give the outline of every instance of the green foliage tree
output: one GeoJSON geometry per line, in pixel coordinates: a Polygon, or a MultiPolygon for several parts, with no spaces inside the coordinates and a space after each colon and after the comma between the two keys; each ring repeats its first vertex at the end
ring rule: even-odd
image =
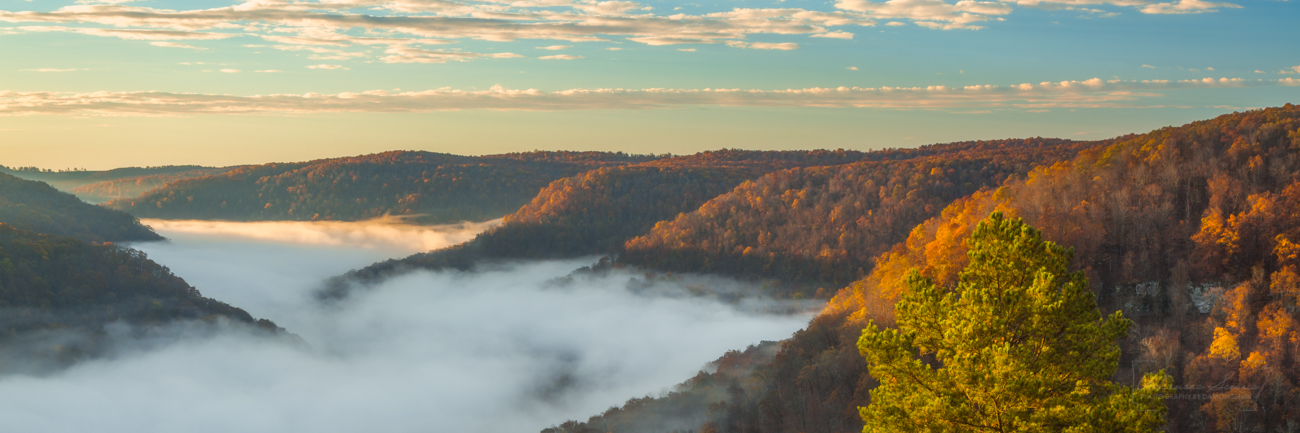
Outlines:
{"type": "Polygon", "coordinates": [[[961,273],[956,287],[940,287],[914,270],[907,278],[910,289],[895,307],[898,329],[884,329],[870,323],[858,341],[859,352],[867,359],[869,373],[882,384],[871,392],[870,405],[858,409],[865,423],[864,432],[1089,432],[1150,432],[1162,427],[1165,410],[1163,396],[1170,392],[1172,380],[1164,372],[1148,374],[1137,391],[1108,381],[1117,368],[1121,352],[1116,340],[1126,335],[1131,322],[1118,313],[1103,319],[1083,272],[1067,272],[1074,251],[1041,239],[1041,233],[1020,220],[994,213],[979,224],[968,241],[970,262],[961,273]]]}

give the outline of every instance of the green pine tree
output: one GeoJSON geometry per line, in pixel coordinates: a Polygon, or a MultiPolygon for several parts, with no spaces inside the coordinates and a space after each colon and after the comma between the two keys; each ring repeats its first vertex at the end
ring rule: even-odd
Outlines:
{"type": "Polygon", "coordinates": [[[1166,409],[1162,397],[1170,392],[1172,379],[1163,372],[1145,375],[1140,389],[1119,386],[1107,380],[1117,369],[1120,353],[1116,340],[1124,336],[1132,322],[1117,313],[1103,319],[1083,272],[1068,273],[1074,250],[1041,240],[1041,233],[1021,221],[995,213],[979,224],[968,241],[970,264],[962,271],[957,287],[942,288],[913,270],[907,278],[910,290],[895,306],[898,329],[883,329],[870,323],[857,344],[879,386],[871,392],[870,405],[858,409],[866,424],[864,432],[1148,432],[1161,428],[1166,409]]]}

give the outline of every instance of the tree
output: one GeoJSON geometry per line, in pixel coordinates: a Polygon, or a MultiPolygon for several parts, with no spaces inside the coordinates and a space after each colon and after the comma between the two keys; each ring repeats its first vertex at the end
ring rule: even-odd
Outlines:
{"type": "Polygon", "coordinates": [[[906,277],[909,288],[895,307],[897,329],[883,329],[872,323],[867,326],[858,342],[859,351],[867,359],[869,373],[882,384],[871,392],[870,405],[858,409],[866,425],[863,433],[904,431],[911,432],[1073,432],[1152,431],[1162,426],[1165,408],[1162,396],[1170,392],[1172,379],[1162,372],[1145,375],[1138,391],[1108,381],[1117,369],[1120,353],[1116,340],[1126,335],[1131,322],[1118,313],[1103,319],[1083,272],[1067,272],[1074,251],[1040,239],[1042,234],[1019,219],[1008,219],[997,211],[978,225],[967,241],[969,261],[955,287],[940,287],[914,270],[906,277]]]}

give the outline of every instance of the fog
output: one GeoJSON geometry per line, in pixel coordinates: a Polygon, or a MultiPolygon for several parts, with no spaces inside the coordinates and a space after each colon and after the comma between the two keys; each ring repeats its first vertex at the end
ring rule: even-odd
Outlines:
{"type": "Polygon", "coordinates": [[[424,233],[410,243],[363,223],[150,223],[171,241],[134,245],[210,296],[247,310],[254,316],[270,319],[306,340],[307,346],[254,335],[242,327],[181,324],[145,333],[148,339],[115,327],[123,348],[108,358],[83,362],[50,376],[11,376],[0,379],[0,431],[197,432],[534,432],[570,419],[583,419],[634,397],[659,394],[694,374],[723,353],[765,340],[784,339],[807,324],[810,314],[772,314],[763,311],[805,307],[752,297],[746,285],[719,278],[647,282],[622,272],[564,278],[593,259],[515,263],[476,273],[420,272],[404,275],[338,302],[320,305],[312,295],[323,279],[372,262],[468,239],[485,224],[411,229],[376,223],[401,233],[424,233]]]}

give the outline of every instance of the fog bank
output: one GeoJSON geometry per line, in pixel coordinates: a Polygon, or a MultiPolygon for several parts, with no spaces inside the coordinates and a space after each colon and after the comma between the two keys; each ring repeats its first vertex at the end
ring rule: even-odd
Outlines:
{"type": "MultiPolygon", "coordinates": [[[[475,273],[417,271],[324,307],[310,296],[324,278],[391,256],[393,245],[381,239],[342,236],[350,242],[305,241],[301,239],[339,239],[334,224],[295,223],[293,237],[268,239],[266,223],[219,223],[215,225],[153,226],[172,241],[135,245],[210,296],[272,320],[305,339],[311,347],[296,346],[230,329],[199,333],[169,344],[140,344],[137,349],[118,350],[115,358],[84,362],[51,377],[0,377],[1,431],[198,432],[534,432],[569,419],[583,419],[634,397],[656,394],[688,378],[722,353],[764,340],[782,339],[806,325],[810,316],[764,313],[798,306],[749,296],[745,284],[716,278],[648,283],[622,272],[563,278],[591,260],[516,263],[475,273]],[[700,298],[699,293],[727,294],[700,298]]],[[[444,228],[449,242],[461,229],[444,228]]]]}
{"type": "Polygon", "coordinates": [[[340,222],[336,221],[314,222],[286,221],[244,222],[183,220],[141,219],[142,223],[169,237],[186,235],[212,238],[225,237],[247,241],[263,241],[276,243],[321,246],[338,246],[399,252],[403,255],[427,251],[461,243],[470,240],[479,233],[501,223],[501,219],[484,222],[468,222],[457,224],[428,226],[405,224],[401,218],[390,217],[357,222],[340,222]]]}

